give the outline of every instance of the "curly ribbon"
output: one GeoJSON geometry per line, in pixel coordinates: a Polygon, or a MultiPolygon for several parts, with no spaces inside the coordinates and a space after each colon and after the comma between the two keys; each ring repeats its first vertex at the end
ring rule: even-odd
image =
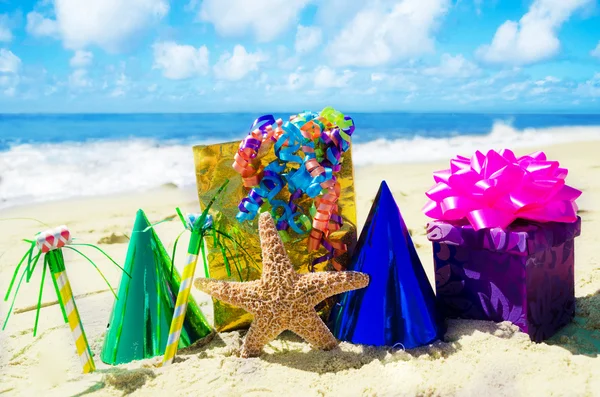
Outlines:
{"type": "Polygon", "coordinates": [[[37,303],[35,322],[32,335],[36,336],[39,320],[39,316],[42,305],[43,286],[47,271],[51,273],[53,283],[61,311],[65,322],[69,324],[75,343],[76,349],[82,365],[84,374],[95,371],[95,365],[71,289],[71,285],[66,272],[62,249],[68,249],[74,251],[85,258],[96,269],[107,284],[115,297],[117,297],[111,285],[98,267],[89,257],[74,246],[89,247],[97,250],[123,271],[127,274],[123,268],[119,265],[105,252],[97,246],[90,244],[73,244],[70,231],[65,225],[36,234],[35,240],[23,240],[29,244],[29,248],[16,267],[4,299],[6,302],[9,298],[21,266],[26,262],[26,266],[16,286],[12,301],[2,328],[4,330],[10,317],[23,280],[29,282],[42,255],[44,255],[41,283],[37,303]],[[37,248],[37,254],[33,254],[37,248]]]}
{"type": "Polygon", "coordinates": [[[426,193],[429,200],[422,211],[429,217],[445,221],[457,221],[466,219],[475,230],[499,227],[505,228],[518,218],[541,222],[560,222],[571,223],[577,220],[577,206],[575,202],[582,192],[565,184],[565,179],[569,170],[560,167],[558,162],[547,160],[545,153],[541,151],[517,158],[511,150],[496,151],[492,150],[485,155],[477,150],[471,159],[459,156],[450,161],[450,169],[434,172],[434,179],[437,184],[426,193]]]}
{"type": "Polygon", "coordinates": [[[313,266],[319,263],[333,259],[333,265],[338,269],[342,267],[335,259],[347,251],[346,245],[329,240],[330,233],[340,229],[343,223],[337,204],[340,194],[340,187],[334,174],[341,170],[341,158],[343,153],[348,150],[355,127],[352,118],[328,106],[318,114],[306,111],[291,117],[289,121],[284,123],[270,115],[261,116],[252,124],[250,134],[241,142],[232,167],[242,176],[244,186],[251,189],[248,194],[240,203],[237,219],[242,222],[254,219],[262,206],[266,203],[270,203],[272,212],[276,220],[278,229],[286,241],[290,239],[288,229],[300,235],[309,234],[308,246],[310,251],[318,250],[322,245],[328,253],[313,262],[313,266]],[[315,200],[312,221],[296,203],[304,194],[315,200]],[[272,146],[277,159],[263,167],[260,160],[272,146]],[[287,186],[291,194],[288,203],[274,198],[287,186]]]}

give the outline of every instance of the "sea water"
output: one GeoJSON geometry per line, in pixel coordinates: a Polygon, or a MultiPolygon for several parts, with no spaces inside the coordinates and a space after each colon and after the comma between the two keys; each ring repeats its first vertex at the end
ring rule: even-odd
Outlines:
{"type": "MultiPolygon", "coordinates": [[[[247,134],[252,123],[260,114],[220,113],[212,114],[0,114],[0,208],[22,203],[149,189],[170,183],[183,187],[193,185],[195,181],[192,145],[241,140],[247,134]]],[[[354,118],[357,129],[353,138],[353,153],[355,166],[447,160],[457,154],[470,156],[475,150],[529,147],[600,139],[600,115],[533,114],[395,113],[348,113],[354,118]]],[[[291,113],[281,113],[274,116],[287,119],[291,113]]]]}

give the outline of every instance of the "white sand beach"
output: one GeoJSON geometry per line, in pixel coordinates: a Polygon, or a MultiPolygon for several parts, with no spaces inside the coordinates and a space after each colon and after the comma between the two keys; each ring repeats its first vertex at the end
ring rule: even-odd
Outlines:
{"type": "MultiPolygon", "coordinates": [[[[311,350],[309,345],[290,333],[285,333],[267,347],[260,358],[244,359],[234,356],[243,339],[243,331],[218,334],[210,341],[181,351],[173,366],[156,369],[160,357],[115,367],[104,365],[99,357],[114,298],[95,269],[78,256],[66,252],[67,269],[86,332],[95,356],[97,372],[83,376],[68,327],[63,321],[59,306],[55,304],[42,308],[37,338],[32,336],[41,271],[36,272],[31,283],[23,285],[6,330],[0,333],[0,396],[120,396],[129,393],[133,396],[175,395],[204,396],[492,396],[600,396],[600,142],[583,142],[550,147],[533,147],[529,150],[517,150],[518,155],[541,149],[571,171],[566,182],[584,192],[578,202],[583,223],[581,236],[575,242],[577,314],[574,322],[549,341],[537,345],[510,323],[451,320],[444,339],[430,346],[408,351],[367,347],[341,342],[339,349],[327,352],[311,350]]],[[[152,223],[174,215],[176,206],[190,212],[198,211],[196,191],[165,187],[157,190],[116,196],[98,197],[15,207],[0,212],[0,218],[36,218],[52,226],[67,224],[75,237],[83,242],[98,244],[120,263],[125,259],[127,240],[138,208],[144,209],[152,223]]],[[[432,252],[424,228],[428,220],[421,212],[425,199],[424,192],[433,184],[432,171],[447,168],[448,161],[440,163],[406,164],[357,168],[355,179],[359,225],[361,229],[381,180],[388,182],[408,226],[429,279],[433,282],[432,252]]],[[[3,296],[7,289],[14,269],[27,247],[23,240],[46,228],[33,220],[0,221],[0,291],[3,296]]],[[[181,226],[177,220],[156,227],[167,250],[171,249],[181,226]]],[[[91,250],[86,252],[98,263],[113,286],[118,287],[120,270],[91,250]]],[[[209,320],[212,315],[210,299],[194,290],[209,320]]],[[[42,301],[49,304],[57,298],[48,278],[42,301]]],[[[0,319],[6,317],[8,302],[1,302],[0,319]]]]}

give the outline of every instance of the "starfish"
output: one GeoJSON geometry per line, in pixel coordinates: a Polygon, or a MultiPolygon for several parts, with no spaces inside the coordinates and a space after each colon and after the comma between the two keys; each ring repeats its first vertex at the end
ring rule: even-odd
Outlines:
{"type": "Polygon", "coordinates": [[[366,287],[369,282],[369,276],[363,273],[350,271],[330,272],[316,272],[305,274],[299,274],[294,269],[270,214],[266,212],[260,215],[259,226],[263,264],[261,279],[247,282],[232,282],[202,278],[195,279],[194,285],[199,289],[227,303],[244,309],[254,315],[254,319],[243,343],[240,354],[243,358],[260,356],[264,346],[286,330],[290,330],[310,343],[313,347],[328,350],[337,346],[338,342],[316,312],[315,306],[324,299],[343,292],[366,287]]]}

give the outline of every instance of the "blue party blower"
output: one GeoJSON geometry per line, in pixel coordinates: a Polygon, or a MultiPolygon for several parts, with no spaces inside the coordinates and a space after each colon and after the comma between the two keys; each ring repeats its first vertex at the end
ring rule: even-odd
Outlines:
{"type": "Polygon", "coordinates": [[[340,300],[333,308],[330,319],[330,323],[333,333],[338,339],[357,344],[380,346],[401,346],[408,349],[429,344],[443,336],[443,322],[437,312],[435,295],[420,261],[397,205],[387,184],[383,180],[360,236],[349,270],[363,272],[369,275],[370,282],[367,288],[348,292],[339,296],[340,300]]]}

